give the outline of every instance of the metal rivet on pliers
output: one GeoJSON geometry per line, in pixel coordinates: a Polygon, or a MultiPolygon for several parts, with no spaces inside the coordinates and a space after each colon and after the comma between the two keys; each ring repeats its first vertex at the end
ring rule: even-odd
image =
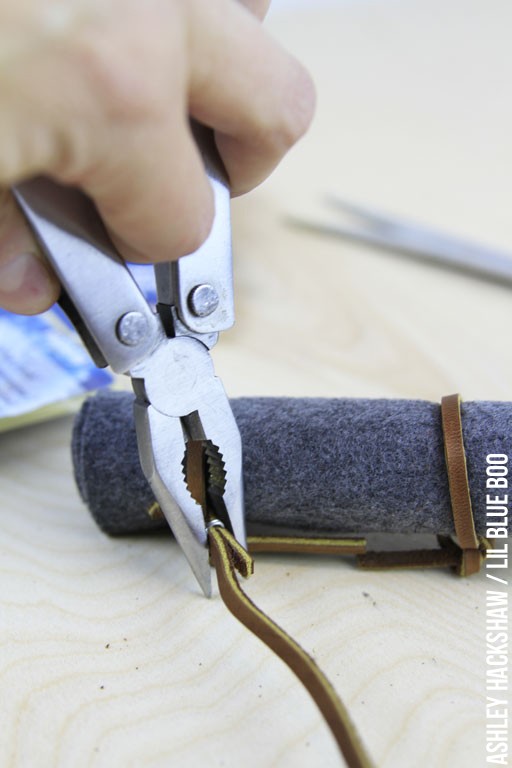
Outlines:
{"type": "Polygon", "coordinates": [[[190,292],[188,298],[188,302],[190,310],[196,317],[205,317],[210,315],[218,308],[220,299],[217,292],[211,284],[201,284],[194,287],[190,292]]]}

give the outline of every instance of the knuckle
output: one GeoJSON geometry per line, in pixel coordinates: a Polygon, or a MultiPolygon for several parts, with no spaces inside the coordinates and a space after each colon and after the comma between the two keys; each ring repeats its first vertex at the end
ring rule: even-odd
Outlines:
{"type": "Polygon", "coordinates": [[[174,209],[174,224],[170,226],[174,231],[174,249],[175,257],[193,253],[201,247],[208,237],[212,228],[215,212],[215,205],[212,187],[201,168],[190,180],[188,187],[188,194],[182,195],[177,200],[176,189],[170,190],[170,197],[169,201],[174,209]]]}
{"type": "Polygon", "coordinates": [[[311,123],[315,109],[316,97],[314,84],[308,72],[296,60],[290,59],[288,72],[282,81],[282,86],[276,93],[277,106],[266,114],[259,114],[258,119],[252,127],[251,144],[257,148],[261,148],[261,154],[273,158],[274,166],[298,140],[305,134],[311,123]]]}
{"type": "Polygon", "coordinates": [[[115,242],[124,257],[137,262],[148,263],[176,260],[183,256],[194,253],[201,247],[209,235],[213,221],[213,207],[208,198],[198,200],[194,198],[176,200],[175,195],[171,193],[165,204],[165,212],[166,226],[162,226],[160,214],[154,221],[158,221],[158,226],[149,227],[147,219],[142,215],[130,216],[130,226],[117,225],[115,231],[121,234],[115,235],[115,242]],[[133,232],[133,220],[144,221],[144,225],[133,232]]]}
{"type": "MultiPolygon", "coordinates": [[[[88,34],[77,35],[69,55],[73,62],[84,93],[89,100],[91,114],[95,113],[110,121],[137,121],[146,122],[159,116],[166,107],[165,91],[163,87],[165,76],[164,57],[157,44],[153,47],[143,45],[134,31],[138,27],[134,24],[128,29],[123,29],[123,42],[115,41],[113,45],[103,38],[97,38],[88,34]]],[[[112,33],[113,37],[120,38],[119,34],[112,33]]],[[[142,30],[148,34],[151,30],[142,30]]]]}
{"type": "Polygon", "coordinates": [[[280,127],[280,134],[282,142],[286,148],[290,148],[305,134],[311,123],[315,109],[316,97],[315,87],[310,75],[299,63],[294,61],[289,77],[283,102],[282,119],[280,127]]]}
{"type": "Polygon", "coordinates": [[[213,210],[213,206],[203,205],[200,211],[196,209],[190,212],[188,216],[182,216],[176,246],[176,252],[178,256],[190,254],[198,250],[204,243],[208,237],[212,227],[214,214],[213,210]]]}

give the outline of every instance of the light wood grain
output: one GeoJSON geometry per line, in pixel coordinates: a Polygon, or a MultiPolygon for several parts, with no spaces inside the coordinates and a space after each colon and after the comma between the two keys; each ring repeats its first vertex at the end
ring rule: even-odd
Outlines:
{"type": "MultiPolygon", "coordinates": [[[[360,3],[331,10],[275,14],[271,21],[274,32],[312,68],[319,90],[318,119],[309,136],[262,189],[234,204],[237,324],[214,351],[216,367],[231,395],[399,396],[432,398],[458,390],[467,398],[511,399],[512,353],[509,337],[512,295],[508,289],[289,228],[282,217],[287,213],[322,214],[321,195],[333,191],[511,248],[512,111],[508,89],[512,77],[511,8],[505,0],[488,5],[481,0],[391,2],[360,3]]],[[[341,764],[334,744],[311,701],[280,662],[232,620],[217,597],[210,601],[201,598],[177,546],[166,537],[110,540],[97,530],[74,489],[69,452],[71,421],[67,419],[0,436],[0,765],[11,768],[163,766],[333,767],[341,764]]],[[[476,768],[484,763],[484,637],[485,578],[458,579],[447,573],[360,573],[345,560],[260,556],[248,592],[315,656],[345,700],[378,768],[476,768]]]]}

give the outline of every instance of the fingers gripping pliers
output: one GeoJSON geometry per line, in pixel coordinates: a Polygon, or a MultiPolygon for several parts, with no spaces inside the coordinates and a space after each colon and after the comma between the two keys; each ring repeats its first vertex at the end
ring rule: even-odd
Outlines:
{"type": "Polygon", "coordinates": [[[194,128],[204,159],[206,171],[214,192],[215,216],[210,236],[197,251],[174,262],[155,264],[157,311],[152,310],[109,237],[101,219],[90,199],[77,189],[61,186],[45,177],[32,178],[15,186],[12,192],[62,285],[61,303],[80,334],[95,363],[131,377],[135,395],[135,418],[141,465],[152,490],[205,595],[211,595],[211,576],[207,546],[208,516],[203,505],[193,498],[187,478],[187,448],[202,443],[204,459],[199,466],[208,492],[210,517],[221,521],[245,547],[242,471],[241,438],[221,381],[215,376],[209,350],[216,342],[220,331],[228,329],[234,321],[229,188],[210,132],[194,128]]]}

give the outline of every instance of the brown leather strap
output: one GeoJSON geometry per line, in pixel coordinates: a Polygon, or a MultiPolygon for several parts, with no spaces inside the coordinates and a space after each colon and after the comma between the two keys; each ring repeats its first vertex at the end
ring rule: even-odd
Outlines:
{"type": "Polygon", "coordinates": [[[236,575],[236,571],[246,578],[253,572],[253,561],[248,553],[224,527],[209,527],[209,538],[211,559],[216,570],[220,594],[227,607],[239,621],[258,637],[284,661],[306,688],[314,700],[327,723],[347,763],[350,768],[371,768],[373,764],[367,754],[350,719],[348,712],[338,697],[333,687],[312,658],[304,651],[300,645],[254,604],[241,588],[236,575]]]}
{"type": "Polygon", "coordinates": [[[474,524],[463,438],[460,403],[461,399],[459,394],[453,394],[442,398],[441,405],[442,424],[451,503],[456,535],[462,551],[462,555],[458,571],[462,576],[468,576],[479,571],[482,560],[482,555],[474,524]]]}
{"type": "Polygon", "coordinates": [[[366,551],[366,540],[362,538],[341,538],[285,536],[248,536],[247,543],[249,552],[284,553],[312,554],[331,555],[361,554],[366,551]]]}
{"type": "Polygon", "coordinates": [[[452,566],[460,576],[469,576],[479,571],[487,550],[492,544],[482,536],[477,536],[474,524],[463,438],[460,403],[460,395],[455,394],[441,398],[441,416],[451,504],[457,543],[447,536],[437,536],[441,549],[423,549],[394,552],[390,551],[376,552],[371,551],[357,556],[358,563],[361,567],[372,569],[443,567],[452,566]]]}
{"type": "Polygon", "coordinates": [[[425,568],[456,567],[460,562],[460,548],[452,541],[452,546],[435,549],[425,549],[394,551],[370,551],[357,558],[358,565],[364,568],[374,570],[425,568]]]}
{"type": "Polygon", "coordinates": [[[242,589],[238,581],[236,571],[246,578],[253,573],[254,565],[252,557],[219,520],[212,519],[208,508],[204,459],[204,444],[200,441],[188,441],[185,459],[185,472],[188,488],[192,496],[203,509],[206,518],[211,561],[216,571],[220,594],[226,606],[239,621],[258,637],[285,662],[307,689],[320,710],[350,768],[374,768],[364,749],[347,711],[330,683],[311,657],[303,650],[301,646],[254,604],[242,589]]]}

